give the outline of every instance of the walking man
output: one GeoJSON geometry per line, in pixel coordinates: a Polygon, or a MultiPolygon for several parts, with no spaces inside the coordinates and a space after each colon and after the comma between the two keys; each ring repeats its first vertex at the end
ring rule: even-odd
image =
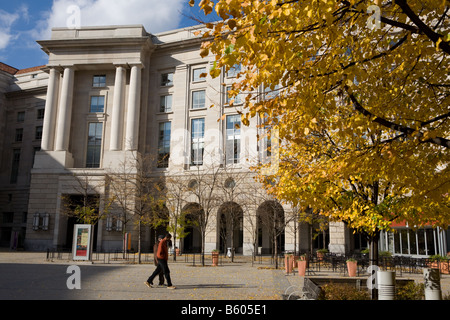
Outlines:
{"type": "Polygon", "coordinates": [[[168,249],[167,242],[173,237],[168,233],[159,243],[157,253],[156,253],[158,264],[155,270],[145,283],[150,289],[153,285],[153,280],[162,270],[165,277],[168,285],[167,289],[176,289],[172,284],[170,275],[170,271],[167,263],[169,255],[168,254],[168,249]]]}
{"type": "MultiPolygon", "coordinates": [[[[154,265],[158,267],[158,263],[157,254],[160,241],[165,237],[163,235],[159,235],[158,237],[158,241],[154,244],[153,248],[154,258],[154,265]]],[[[159,277],[159,286],[163,286],[164,284],[164,273],[162,269],[158,275],[159,277]]]]}

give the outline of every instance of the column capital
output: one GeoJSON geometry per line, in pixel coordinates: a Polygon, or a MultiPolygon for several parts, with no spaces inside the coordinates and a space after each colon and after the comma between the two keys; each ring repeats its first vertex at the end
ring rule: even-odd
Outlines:
{"type": "Polygon", "coordinates": [[[140,63],[128,63],[128,65],[130,68],[137,67],[140,69],[144,69],[145,68],[143,64],[144,63],[138,62],[140,63]]]}
{"type": "Polygon", "coordinates": [[[126,63],[114,63],[113,65],[116,69],[120,68],[129,69],[129,65],[126,63]]]}

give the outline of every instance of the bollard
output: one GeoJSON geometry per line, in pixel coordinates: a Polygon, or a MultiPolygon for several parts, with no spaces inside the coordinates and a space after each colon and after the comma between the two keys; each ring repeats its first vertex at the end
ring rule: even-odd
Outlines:
{"type": "Polygon", "coordinates": [[[440,283],[440,271],[439,269],[429,268],[424,268],[423,271],[424,275],[425,295],[425,300],[442,300],[442,295],[440,283]]]}
{"type": "Polygon", "coordinates": [[[378,300],[394,300],[395,298],[395,271],[377,271],[377,275],[378,295],[378,300]]]}

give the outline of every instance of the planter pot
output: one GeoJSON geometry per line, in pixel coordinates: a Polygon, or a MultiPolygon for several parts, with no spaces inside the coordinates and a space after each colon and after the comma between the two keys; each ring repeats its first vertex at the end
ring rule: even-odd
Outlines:
{"type": "Polygon", "coordinates": [[[395,276],[395,271],[377,271],[378,294],[378,300],[394,300],[395,298],[395,287],[396,283],[395,276]]]}
{"type": "Polygon", "coordinates": [[[214,266],[218,266],[219,254],[218,252],[213,252],[212,255],[212,265],[214,266]]]}
{"type": "Polygon", "coordinates": [[[298,270],[299,276],[305,276],[306,272],[307,261],[305,260],[299,260],[298,263],[298,270]]]}
{"type": "Polygon", "coordinates": [[[299,256],[294,256],[293,259],[293,269],[296,270],[294,269],[298,268],[298,264],[299,256]]]}
{"type": "Polygon", "coordinates": [[[285,256],[285,270],[287,274],[288,272],[288,274],[292,272],[293,266],[293,256],[289,255],[287,256],[285,256]]]}
{"type": "Polygon", "coordinates": [[[347,261],[347,266],[349,277],[356,277],[357,266],[357,262],[355,261],[347,261]]]}
{"type": "Polygon", "coordinates": [[[441,274],[449,274],[449,262],[447,261],[437,262],[439,261],[435,261],[428,265],[434,269],[439,269],[441,274]]]}

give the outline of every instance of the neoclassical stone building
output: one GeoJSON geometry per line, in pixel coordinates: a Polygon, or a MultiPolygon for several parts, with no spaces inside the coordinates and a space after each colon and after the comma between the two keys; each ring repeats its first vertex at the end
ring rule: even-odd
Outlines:
{"type": "MultiPolygon", "coordinates": [[[[75,219],[65,214],[68,199],[79,201],[81,180],[89,185],[89,196],[98,197],[99,211],[105,210],[112,196],[109,176],[124,170],[125,163],[132,172],[140,158],[153,158],[149,173],[156,178],[177,177],[174,181],[186,183],[188,191],[200,182],[200,172],[218,172],[221,179],[215,185],[215,205],[210,208],[205,243],[205,251],[234,247],[237,253],[249,255],[255,250],[264,253],[273,252],[275,241],[279,252],[326,247],[333,252],[343,253],[366,248],[365,240],[349,231],[343,223],[330,223],[329,228],[311,243],[311,227],[297,222],[294,209],[262,194],[262,188],[253,180],[250,166],[260,161],[268,161],[267,139],[256,139],[265,134],[255,119],[249,127],[241,126],[239,112],[241,106],[239,96],[231,102],[227,94],[239,70],[239,65],[215,79],[206,76],[213,63],[213,57],[201,58],[199,52],[201,40],[195,33],[201,26],[181,29],[153,35],[139,25],[126,26],[84,27],[79,29],[53,28],[51,39],[38,42],[49,57],[48,65],[20,71],[1,63],[0,69],[0,148],[2,155],[0,166],[0,211],[2,215],[0,234],[1,246],[23,246],[26,250],[71,249],[75,219]],[[274,236],[264,217],[268,212],[278,217],[274,228],[279,230],[274,236]],[[238,193],[232,198],[228,195],[234,187],[238,193]],[[237,213],[237,219],[230,219],[231,212],[237,213]]],[[[94,249],[106,251],[122,248],[123,233],[129,233],[131,249],[137,246],[137,224],[123,222],[117,209],[108,209],[108,214],[95,225],[94,249]]],[[[177,241],[176,246],[187,252],[200,250],[200,233],[195,226],[189,226],[186,237],[177,241]]],[[[142,249],[149,252],[158,231],[144,225],[142,231],[142,249]]],[[[183,200],[183,209],[201,206],[194,195],[187,195],[183,200]]],[[[446,244],[445,234],[439,234],[442,245],[446,244]]],[[[168,216],[173,218],[172,207],[167,205],[168,216]]]]}

